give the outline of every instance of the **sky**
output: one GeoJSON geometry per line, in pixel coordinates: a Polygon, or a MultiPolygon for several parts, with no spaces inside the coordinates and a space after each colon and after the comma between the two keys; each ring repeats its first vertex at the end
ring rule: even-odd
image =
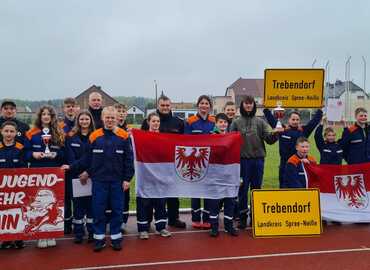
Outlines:
{"type": "Polygon", "coordinates": [[[360,86],[364,85],[364,67],[362,55],[368,63],[366,88],[370,90],[370,1],[362,0],[353,1],[343,0],[297,0],[293,1],[283,0],[198,1],[190,0],[147,1],[107,0],[67,0],[59,1],[41,0],[27,1],[1,0],[0,11],[0,98],[17,98],[34,100],[60,98],[75,96],[95,83],[113,96],[135,96],[154,97],[154,80],[158,81],[158,89],[176,101],[195,101],[200,94],[224,95],[226,88],[239,78],[263,78],[264,68],[299,68],[324,67],[329,60],[329,77],[331,81],[345,78],[345,60],[351,55],[351,79],[360,86]]]}

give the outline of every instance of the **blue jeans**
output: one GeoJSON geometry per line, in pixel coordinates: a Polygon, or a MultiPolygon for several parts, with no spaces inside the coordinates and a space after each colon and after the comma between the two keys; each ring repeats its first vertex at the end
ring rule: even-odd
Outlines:
{"type": "Polygon", "coordinates": [[[262,185],[263,176],[264,170],[264,158],[258,158],[256,159],[241,159],[240,166],[241,164],[241,176],[243,180],[243,184],[241,185],[241,189],[239,193],[239,203],[240,219],[246,221],[248,212],[248,195],[249,187],[251,190],[256,189],[260,189],[262,185]]]}

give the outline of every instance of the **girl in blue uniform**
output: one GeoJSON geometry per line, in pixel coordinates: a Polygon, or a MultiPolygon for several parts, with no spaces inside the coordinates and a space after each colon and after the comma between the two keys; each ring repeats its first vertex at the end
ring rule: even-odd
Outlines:
{"type": "MultiPolygon", "coordinates": [[[[145,198],[137,197],[137,223],[139,235],[139,239],[145,240],[149,238],[149,231],[150,221],[152,218],[153,209],[154,209],[155,225],[157,233],[158,234],[163,237],[170,237],[171,233],[166,229],[166,225],[167,217],[165,203],[166,205],[166,198],[145,198]]],[[[149,132],[159,132],[160,123],[160,119],[158,113],[152,112],[154,113],[149,114],[147,119],[149,128],[149,132]]]]}
{"type": "MultiPolygon", "coordinates": [[[[64,133],[57,123],[56,113],[53,107],[47,105],[41,107],[38,112],[33,128],[29,130],[26,134],[25,147],[26,151],[25,155],[26,159],[30,164],[30,167],[59,167],[63,164],[64,158],[64,133]],[[51,135],[50,141],[46,146],[43,136],[48,134],[51,135]],[[48,148],[50,152],[46,151],[48,148]]],[[[37,244],[38,248],[44,248],[56,246],[56,242],[55,239],[39,239],[37,244]]]]}
{"type": "MultiPolygon", "coordinates": [[[[4,121],[0,128],[1,130],[2,139],[0,142],[0,169],[11,168],[18,168],[27,167],[24,161],[24,148],[22,144],[15,141],[17,134],[17,126],[15,122],[9,121],[4,121]]],[[[24,243],[21,239],[13,242],[9,241],[3,242],[0,247],[3,249],[15,248],[20,249],[24,247],[24,243]]]]}
{"type": "MultiPolygon", "coordinates": [[[[71,165],[77,160],[81,159],[84,153],[88,150],[89,138],[90,134],[95,130],[92,115],[87,111],[81,111],[77,117],[75,126],[68,135],[66,139],[66,148],[67,162],[71,165]]],[[[80,245],[83,241],[83,237],[85,233],[85,223],[88,234],[88,242],[93,242],[93,232],[92,225],[93,221],[92,214],[92,196],[76,197],[73,198],[73,220],[75,237],[74,242],[80,245]]],[[[72,173],[70,179],[79,179],[82,185],[86,185],[89,177],[88,173],[85,171],[80,174],[72,173]]]]}
{"type": "MultiPolygon", "coordinates": [[[[197,114],[188,118],[185,124],[185,134],[210,134],[213,130],[215,126],[215,120],[214,116],[209,115],[212,108],[212,103],[210,98],[206,95],[203,95],[198,98],[197,102],[198,112],[197,114]]],[[[204,210],[201,209],[201,198],[191,198],[192,228],[205,229],[210,229],[211,225],[209,219],[210,210],[209,209],[209,199],[204,199],[204,210]]]]}

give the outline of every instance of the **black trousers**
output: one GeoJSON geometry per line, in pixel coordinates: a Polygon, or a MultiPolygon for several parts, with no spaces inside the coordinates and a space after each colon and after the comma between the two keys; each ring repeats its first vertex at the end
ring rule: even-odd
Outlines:
{"type": "Polygon", "coordinates": [[[168,224],[175,223],[175,221],[179,219],[179,207],[180,203],[179,202],[179,198],[168,198],[166,199],[168,218],[168,224]]]}

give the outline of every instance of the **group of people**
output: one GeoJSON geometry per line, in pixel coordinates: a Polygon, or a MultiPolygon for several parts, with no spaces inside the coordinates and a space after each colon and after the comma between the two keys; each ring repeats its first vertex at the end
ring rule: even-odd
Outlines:
{"type": "MultiPolygon", "coordinates": [[[[102,95],[94,91],[89,97],[89,109],[77,111],[77,104],[74,98],[66,98],[63,103],[64,117],[63,121],[58,121],[55,109],[50,106],[42,106],[39,110],[32,128],[16,118],[16,104],[10,100],[4,100],[1,105],[0,127],[1,131],[0,154],[0,168],[43,167],[60,167],[66,172],[65,189],[65,234],[74,233],[74,243],[79,244],[83,243],[87,231],[87,242],[94,242],[94,251],[101,251],[106,245],[105,235],[109,224],[110,243],[114,250],[122,250],[122,234],[125,230],[129,215],[130,182],[134,175],[134,166],[132,144],[130,138],[130,131],[126,122],[127,108],[121,104],[103,107],[102,95]],[[92,180],[92,196],[72,197],[72,183],[75,179],[83,185],[92,180]],[[43,137],[47,133],[51,135],[50,145],[46,146],[43,137]],[[44,151],[49,146],[50,152],[44,151]]],[[[315,159],[309,154],[310,145],[307,139],[315,129],[315,141],[321,155],[320,164],[342,164],[343,159],[349,164],[370,162],[370,139],[366,108],[357,108],[355,112],[356,122],[352,125],[344,128],[341,140],[336,140],[336,131],[327,124],[320,108],[306,125],[302,125],[299,111],[293,111],[289,113],[286,126],[276,128],[277,120],[269,109],[263,109],[265,119],[256,116],[257,104],[252,96],[245,96],[239,106],[240,117],[236,117],[237,108],[233,102],[227,102],[222,113],[212,116],[212,102],[209,96],[201,95],[196,102],[198,112],[184,121],[171,113],[171,100],[165,96],[159,97],[157,105],[157,111],[149,114],[142,124],[141,129],[151,132],[182,134],[224,134],[228,132],[240,132],[243,140],[240,159],[241,171],[241,182],[237,198],[208,199],[191,198],[192,228],[207,229],[211,237],[217,237],[219,233],[219,213],[223,206],[225,231],[232,236],[238,236],[238,231],[234,226],[234,221],[238,219],[238,229],[245,229],[250,211],[248,200],[248,190],[261,188],[264,174],[264,163],[266,155],[265,143],[273,144],[279,141],[280,164],[279,169],[279,184],[281,188],[305,188],[306,184],[303,163],[316,163],[315,159]]],[[[150,226],[154,216],[156,233],[162,237],[172,236],[166,225],[185,229],[187,224],[179,219],[179,198],[144,198],[136,197],[137,226],[140,239],[148,239],[150,226]]],[[[40,249],[57,245],[55,239],[41,239],[36,243],[40,249]]],[[[2,242],[2,248],[24,248],[23,241],[2,242]]]]}

